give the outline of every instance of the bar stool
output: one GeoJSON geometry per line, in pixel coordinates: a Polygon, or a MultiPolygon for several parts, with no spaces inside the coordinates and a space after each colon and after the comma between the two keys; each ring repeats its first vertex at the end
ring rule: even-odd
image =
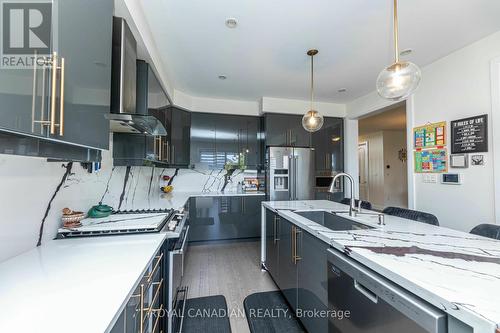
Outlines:
{"type": "Polygon", "coordinates": [[[498,240],[500,240],[500,225],[488,224],[479,224],[470,231],[471,234],[479,235],[482,236],[498,240]]]}
{"type": "Polygon", "coordinates": [[[416,221],[425,223],[433,225],[439,226],[439,222],[436,216],[432,214],[403,208],[395,207],[387,207],[381,212],[384,214],[395,216],[416,221]]]}

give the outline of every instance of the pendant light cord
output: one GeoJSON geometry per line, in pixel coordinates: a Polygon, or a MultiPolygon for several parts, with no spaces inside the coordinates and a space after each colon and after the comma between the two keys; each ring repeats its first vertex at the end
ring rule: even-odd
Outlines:
{"type": "Polygon", "coordinates": [[[311,98],[311,102],[310,109],[313,110],[314,92],[314,55],[311,55],[311,92],[310,96],[311,98]]]}
{"type": "Polygon", "coordinates": [[[398,0],[394,0],[393,22],[394,26],[394,43],[395,59],[395,63],[399,63],[399,40],[398,21],[398,0]]]}

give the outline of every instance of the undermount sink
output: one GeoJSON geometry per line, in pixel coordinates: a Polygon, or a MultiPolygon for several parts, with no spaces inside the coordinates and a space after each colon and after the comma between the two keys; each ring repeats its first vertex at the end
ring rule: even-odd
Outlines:
{"type": "Polygon", "coordinates": [[[337,215],[328,211],[295,211],[296,214],[326,227],[334,231],[356,230],[371,229],[375,229],[374,227],[370,226],[357,222],[351,220],[337,215]]]}

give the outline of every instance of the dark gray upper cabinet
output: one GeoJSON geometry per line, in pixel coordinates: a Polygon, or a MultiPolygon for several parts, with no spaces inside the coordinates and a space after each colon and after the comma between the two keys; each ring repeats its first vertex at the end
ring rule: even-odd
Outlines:
{"type": "Polygon", "coordinates": [[[31,69],[0,69],[0,80],[5,82],[0,85],[0,128],[4,130],[76,145],[100,149],[109,149],[109,123],[104,117],[110,108],[112,28],[113,0],[91,0],[87,1],[69,0],[55,0],[53,4],[53,21],[57,22],[57,31],[53,32],[50,50],[57,53],[58,67],[40,64],[31,69]],[[77,38],[84,32],[86,38],[77,38]]]}
{"type": "Polygon", "coordinates": [[[169,139],[170,141],[166,143],[166,150],[168,150],[168,161],[171,166],[180,167],[188,167],[190,163],[190,147],[191,125],[191,112],[174,107],[172,107],[167,110],[166,127],[169,139]]]}
{"type": "Polygon", "coordinates": [[[298,115],[291,115],[267,113],[265,116],[265,142],[266,146],[286,146],[307,147],[311,147],[311,134],[302,128],[302,116],[298,115]]]}
{"type": "Polygon", "coordinates": [[[191,118],[191,138],[190,142],[191,146],[190,153],[191,157],[190,158],[191,164],[197,167],[201,166],[209,168],[223,168],[224,164],[224,160],[220,165],[216,158],[216,127],[217,119],[213,114],[201,113],[192,113],[191,118]]]}
{"type": "Polygon", "coordinates": [[[312,133],[312,145],[315,150],[315,169],[320,172],[343,171],[344,167],[344,152],[343,145],[344,141],[343,128],[343,119],[339,118],[325,117],[323,126],[319,131],[312,133]]]}
{"type": "Polygon", "coordinates": [[[248,168],[258,168],[262,166],[261,122],[259,117],[204,113],[193,113],[191,116],[191,164],[208,168],[215,168],[219,169],[223,168],[226,163],[243,164],[248,168]]]}
{"type": "Polygon", "coordinates": [[[58,11],[58,27],[57,44],[54,44],[53,49],[60,57],[65,59],[65,73],[59,84],[64,83],[64,119],[58,118],[58,122],[64,125],[64,135],[55,135],[58,139],[67,142],[102,149],[109,149],[109,121],[104,117],[110,110],[111,69],[112,49],[112,18],[114,7],[112,0],[90,0],[86,1],[74,0],[59,0],[53,2],[58,11]],[[86,38],[78,38],[78,36],[84,32],[86,38]]]}

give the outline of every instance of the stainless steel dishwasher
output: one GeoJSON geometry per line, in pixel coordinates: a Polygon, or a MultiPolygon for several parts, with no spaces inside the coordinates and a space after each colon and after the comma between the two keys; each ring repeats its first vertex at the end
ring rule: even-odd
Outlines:
{"type": "Polygon", "coordinates": [[[386,279],[380,275],[365,267],[346,255],[336,250],[329,250],[328,257],[328,290],[329,310],[334,311],[329,316],[329,333],[336,333],[399,333],[403,332],[408,333],[442,333],[447,332],[447,317],[445,313],[386,279]],[[346,311],[350,311],[348,317],[346,311]]]}

